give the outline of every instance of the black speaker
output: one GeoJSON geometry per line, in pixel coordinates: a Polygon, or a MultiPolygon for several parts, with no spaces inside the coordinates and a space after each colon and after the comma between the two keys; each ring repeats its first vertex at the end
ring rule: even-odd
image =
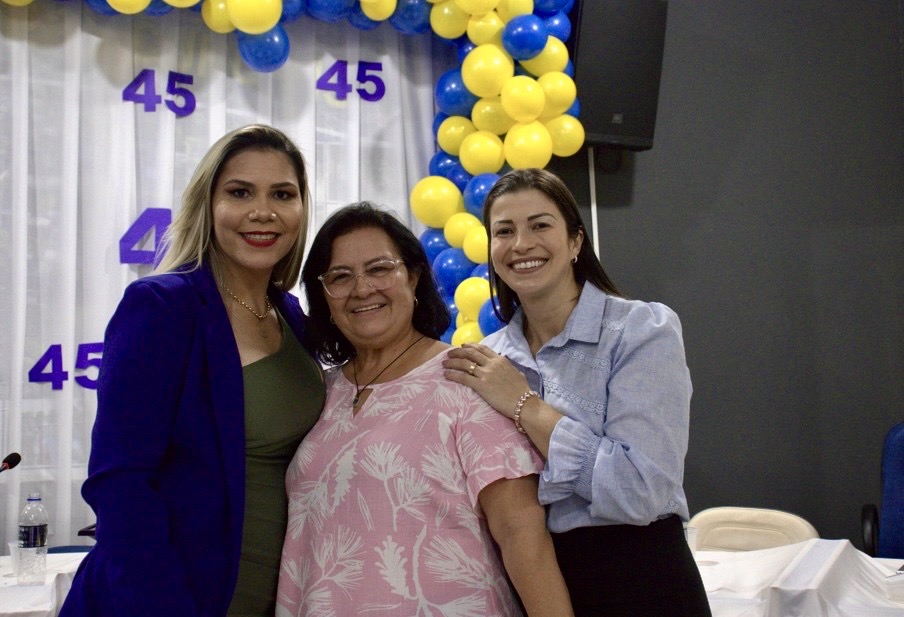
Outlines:
{"type": "Polygon", "coordinates": [[[574,76],[581,110],[580,119],[585,129],[587,144],[634,150],[646,150],[652,147],[656,120],[667,18],[667,0],[576,0],[570,15],[573,35],[567,44],[574,67],[574,76]]]}

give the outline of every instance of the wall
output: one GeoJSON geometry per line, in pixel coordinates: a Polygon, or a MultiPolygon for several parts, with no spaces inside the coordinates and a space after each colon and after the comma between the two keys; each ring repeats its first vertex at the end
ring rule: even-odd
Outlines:
{"type": "MultiPolygon", "coordinates": [[[[619,171],[606,174],[598,164],[595,173],[602,259],[610,274],[628,296],[668,303],[682,318],[689,362],[695,386],[686,482],[692,513],[718,504],[770,507],[794,511],[810,520],[825,538],[849,538],[860,546],[860,506],[878,502],[880,446],[886,429],[904,418],[904,99],[901,0],[841,1],[772,1],[671,0],[654,148],[647,152],[623,154],[619,171]]],[[[589,203],[586,154],[550,164],[568,177],[582,202],[589,203]]]]}

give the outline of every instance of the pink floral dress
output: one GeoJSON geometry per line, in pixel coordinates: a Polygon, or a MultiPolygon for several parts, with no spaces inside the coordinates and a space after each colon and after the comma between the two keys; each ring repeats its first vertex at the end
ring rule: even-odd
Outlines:
{"type": "Polygon", "coordinates": [[[327,373],[327,398],[321,418],[302,443],[288,469],[289,519],[279,579],[277,616],[406,616],[480,617],[520,615],[517,604],[478,502],[478,493],[493,481],[539,473],[544,463],[529,441],[515,430],[513,423],[492,409],[473,391],[443,378],[442,353],[397,380],[371,386],[372,392],[356,415],[351,412],[355,388],[337,368],[327,373]]]}

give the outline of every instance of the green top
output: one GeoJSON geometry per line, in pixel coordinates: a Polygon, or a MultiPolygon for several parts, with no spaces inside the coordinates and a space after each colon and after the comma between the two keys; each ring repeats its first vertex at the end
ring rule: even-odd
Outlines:
{"type": "Polygon", "coordinates": [[[245,502],[242,547],[237,584],[228,615],[234,617],[261,617],[274,615],[281,553],[287,524],[288,502],[285,485],[286,470],[302,439],[319,417],[326,396],[320,369],[280,316],[283,342],[278,352],[243,367],[245,415],[245,502]]]}

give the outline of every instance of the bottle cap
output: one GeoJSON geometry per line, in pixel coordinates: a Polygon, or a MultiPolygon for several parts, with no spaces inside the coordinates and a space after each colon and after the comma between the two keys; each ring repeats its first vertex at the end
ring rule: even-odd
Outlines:
{"type": "Polygon", "coordinates": [[[30,493],[27,499],[27,501],[41,501],[41,494],[37,492],[33,492],[35,493],[30,493]]]}

